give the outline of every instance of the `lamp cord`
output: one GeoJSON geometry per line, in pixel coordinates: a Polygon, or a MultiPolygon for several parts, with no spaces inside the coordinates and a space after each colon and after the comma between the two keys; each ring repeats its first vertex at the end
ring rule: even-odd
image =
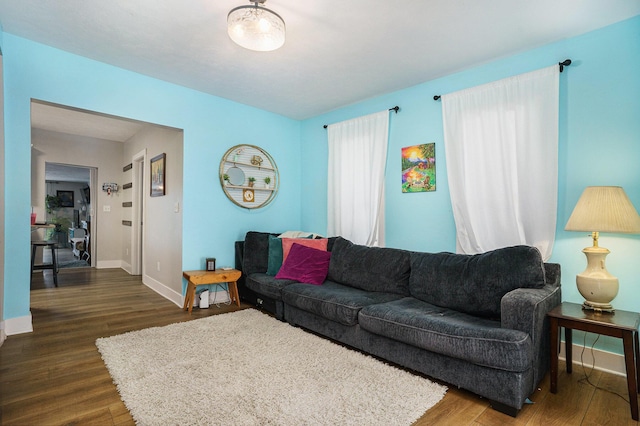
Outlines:
{"type": "Polygon", "coordinates": [[[587,383],[596,389],[604,391],[619,397],[627,403],[630,401],[624,396],[616,392],[606,389],[595,384],[590,381],[590,378],[595,368],[595,357],[594,348],[601,335],[599,333],[590,348],[592,359],[593,362],[588,374],[586,370],[584,360],[583,358],[586,347],[586,337],[587,333],[584,333],[582,350],[580,356],[581,364],[583,371],[585,377],[577,381],[580,383],[587,383]]]}

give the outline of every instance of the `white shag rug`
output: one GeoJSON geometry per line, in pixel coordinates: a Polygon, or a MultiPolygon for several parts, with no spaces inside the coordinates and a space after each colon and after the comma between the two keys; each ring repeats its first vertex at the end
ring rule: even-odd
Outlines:
{"type": "Polygon", "coordinates": [[[392,366],[289,325],[253,309],[240,311],[98,339],[96,344],[125,404],[139,425],[406,425],[411,424],[442,399],[447,389],[424,378],[392,366]]]}

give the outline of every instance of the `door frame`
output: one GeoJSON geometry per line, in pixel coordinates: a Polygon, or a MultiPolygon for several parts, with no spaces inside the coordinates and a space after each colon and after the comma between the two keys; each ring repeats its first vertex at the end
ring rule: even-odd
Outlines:
{"type": "Polygon", "coordinates": [[[147,154],[146,148],[132,156],[132,184],[133,192],[132,196],[133,206],[133,213],[131,231],[131,261],[132,275],[144,275],[144,221],[146,208],[145,204],[146,198],[144,195],[144,188],[146,188],[145,167],[147,154]]]}

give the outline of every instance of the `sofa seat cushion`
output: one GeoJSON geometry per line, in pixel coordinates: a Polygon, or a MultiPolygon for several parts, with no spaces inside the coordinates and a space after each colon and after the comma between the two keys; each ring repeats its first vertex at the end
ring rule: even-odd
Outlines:
{"type": "Polygon", "coordinates": [[[287,286],[298,282],[290,279],[278,279],[265,273],[254,273],[247,276],[245,280],[245,286],[257,293],[280,301],[282,300],[282,289],[287,286]]]}
{"type": "Polygon", "coordinates": [[[519,288],[542,288],[545,284],[545,271],[541,254],[537,248],[523,245],[503,248],[476,255],[469,255],[446,253],[411,253],[410,295],[431,304],[478,316],[499,319],[501,314],[501,299],[506,293],[519,288]]]}
{"type": "Polygon", "coordinates": [[[367,331],[412,345],[429,351],[464,360],[479,365],[514,372],[523,372],[532,367],[532,343],[528,334],[520,331],[501,328],[499,321],[475,317],[449,309],[432,305],[414,298],[409,297],[386,303],[367,306],[360,311],[358,320],[361,328],[367,331]]]}
{"type": "Polygon", "coordinates": [[[394,293],[409,297],[410,252],[398,249],[362,246],[355,244],[339,236],[335,241],[331,250],[332,254],[329,270],[328,279],[343,284],[360,289],[375,292],[394,293]]]}
{"type": "Polygon", "coordinates": [[[333,321],[349,326],[357,324],[359,310],[368,305],[396,300],[403,296],[387,293],[365,291],[326,280],[321,286],[302,284],[291,284],[282,290],[282,299],[284,303],[333,321]]]}

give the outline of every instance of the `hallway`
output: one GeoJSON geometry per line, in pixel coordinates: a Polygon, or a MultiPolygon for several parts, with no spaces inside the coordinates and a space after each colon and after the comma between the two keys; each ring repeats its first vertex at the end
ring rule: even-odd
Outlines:
{"type": "MultiPolygon", "coordinates": [[[[61,287],[87,284],[87,280],[92,276],[90,273],[93,268],[90,268],[87,262],[79,260],[73,254],[71,248],[60,248],[56,250],[56,256],[59,267],[58,276],[58,286],[61,287]]],[[[52,270],[34,271],[31,286],[31,290],[50,288],[55,288],[52,270]]],[[[51,263],[51,255],[50,250],[45,250],[43,254],[43,263],[51,263]]]]}

